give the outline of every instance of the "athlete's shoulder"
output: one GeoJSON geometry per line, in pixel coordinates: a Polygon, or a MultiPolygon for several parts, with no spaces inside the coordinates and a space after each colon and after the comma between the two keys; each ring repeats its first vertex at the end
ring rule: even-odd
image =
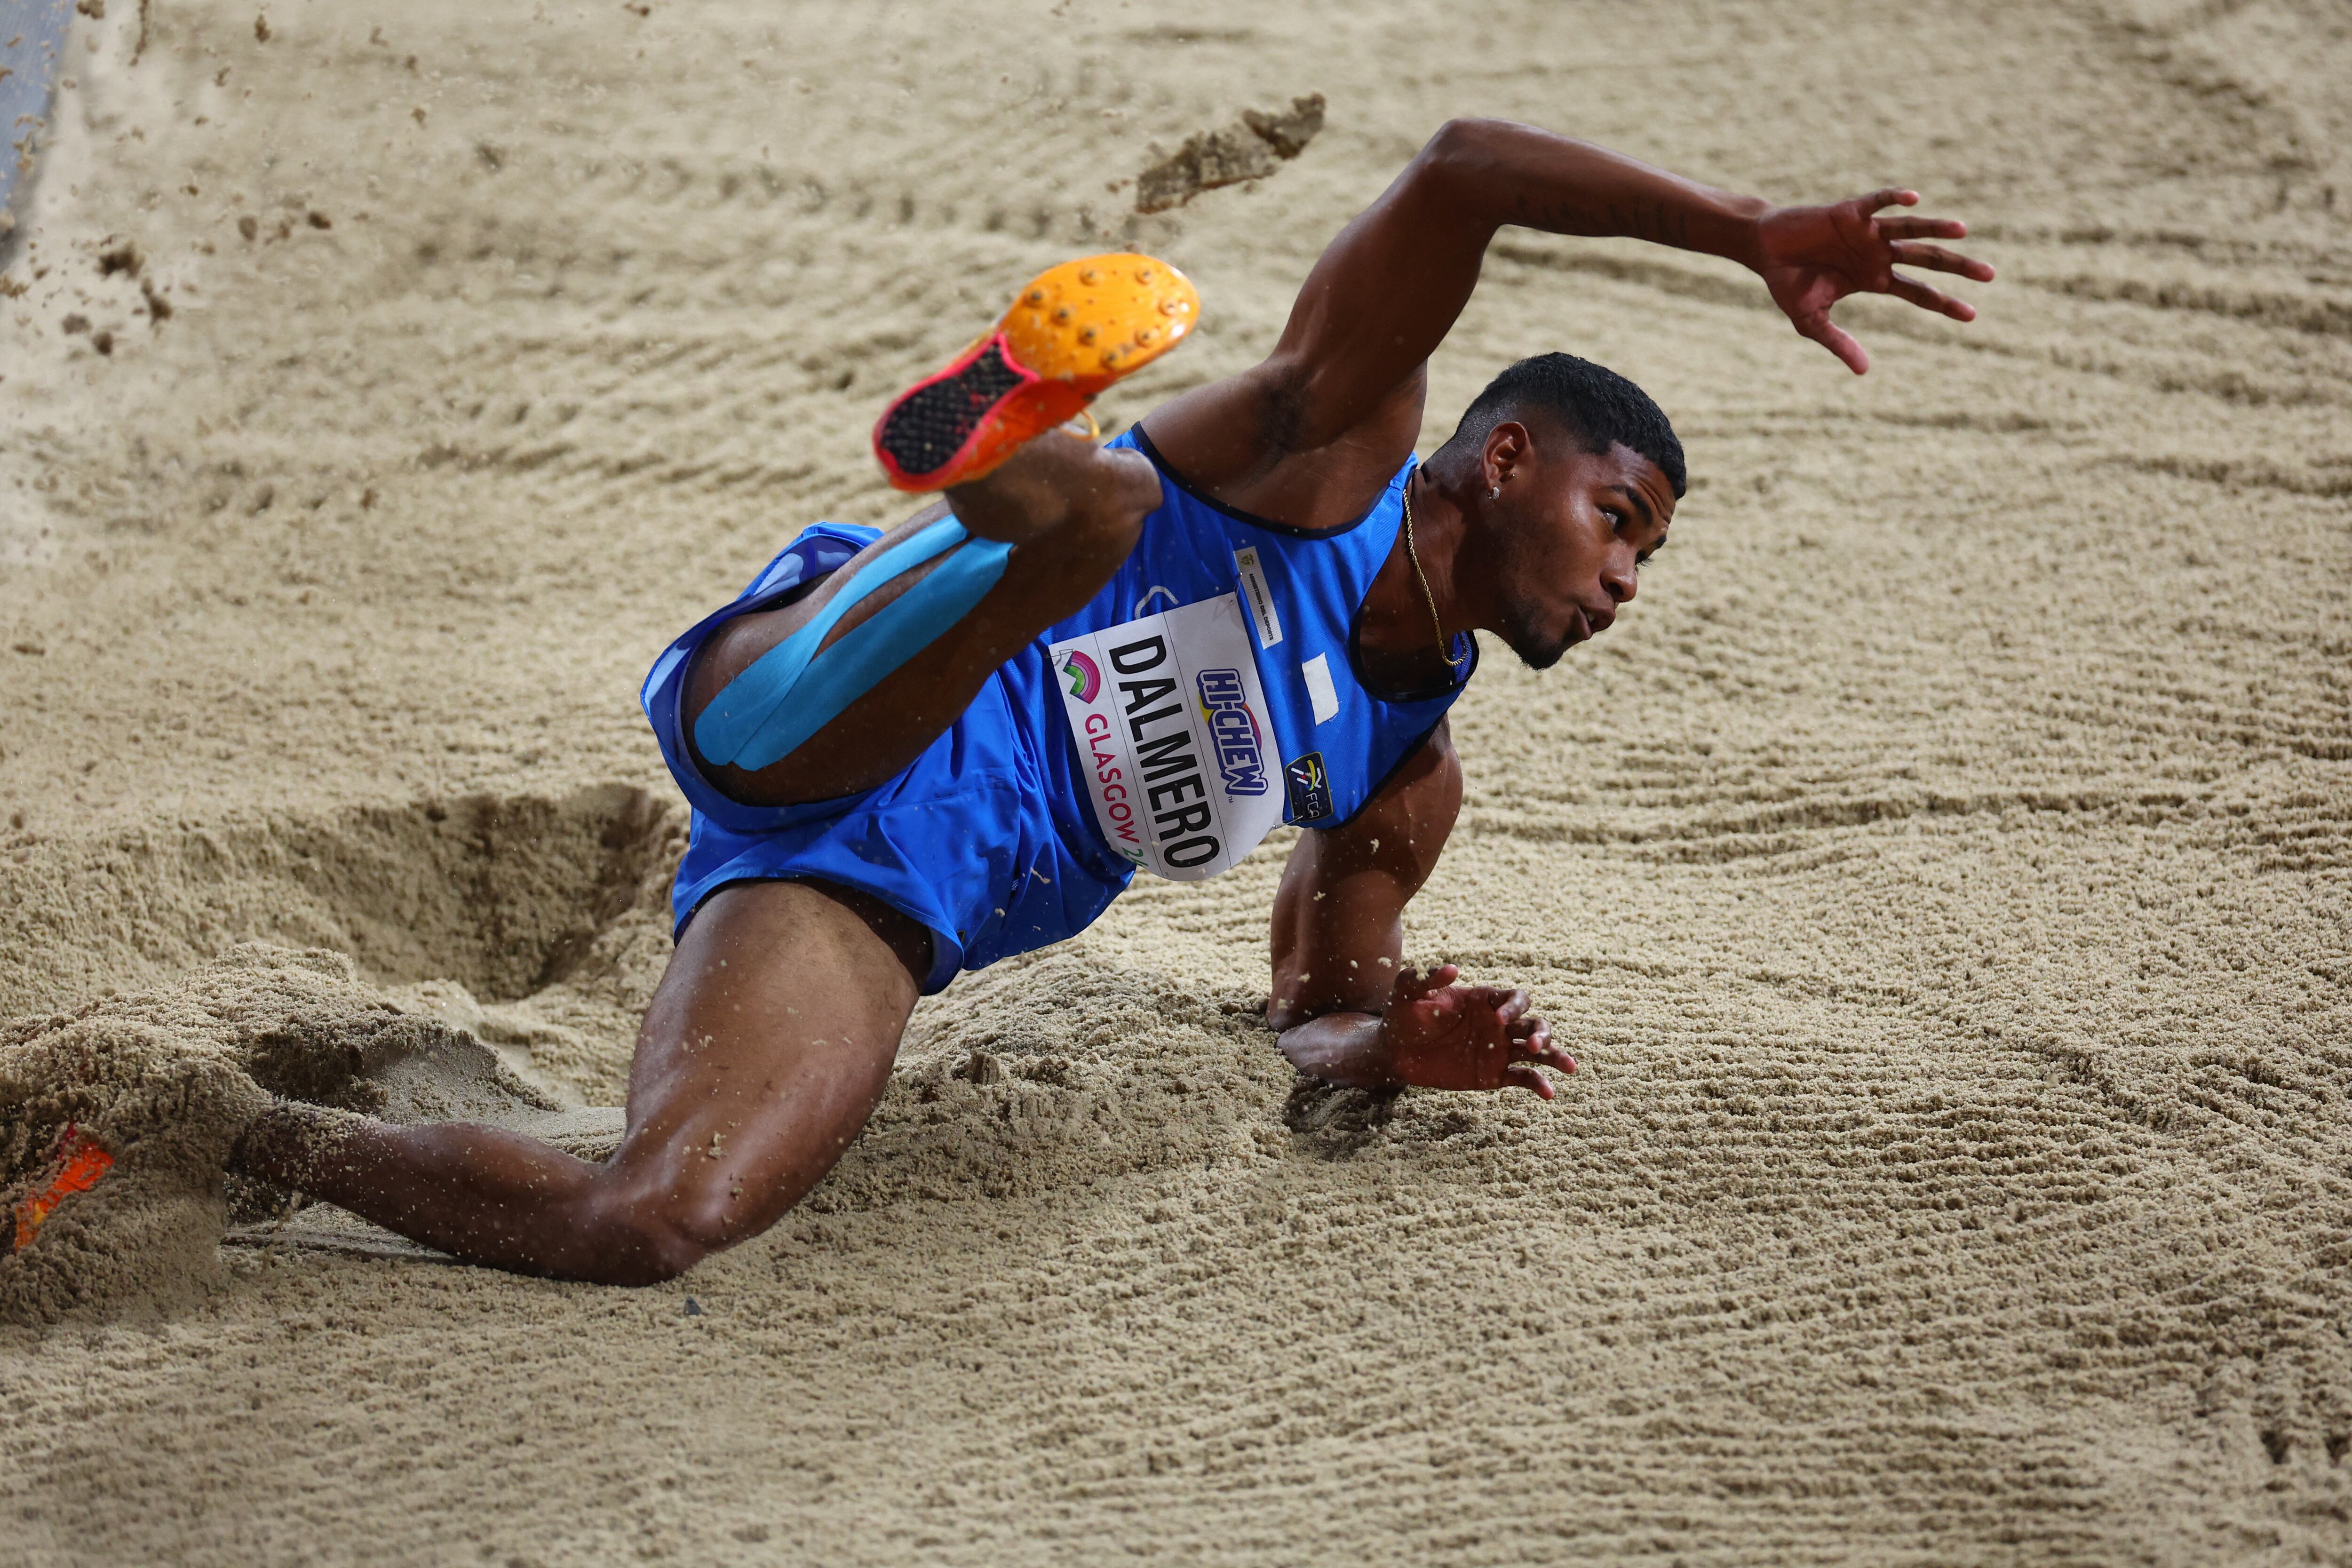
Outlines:
{"type": "Polygon", "coordinates": [[[1171,460],[1140,422],[1121,433],[1115,442],[1142,452],[1160,473],[1168,496],[1162,506],[1214,513],[1272,536],[1309,540],[1347,533],[1386,509],[1401,504],[1402,489],[1416,461],[1409,448],[1396,455],[1379,483],[1365,482],[1362,454],[1341,465],[1345,471],[1334,480],[1334,492],[1357,498],[1352,509],[1342,513],[1328,504],[1314,509],[1322,520],[1310,524],[1292,521],[1299,513],[1297,508],[1259,510],[1245,503],[1248,499],[1204,484],[1182,465],[1171,460]]]}
{"type": "Polygon", "coordinates": [[[1421,428],[1424,377],[1418,372],[1347,427],[1311,441],[1282,429],[1283,392],[1272,361],[1220,382],[1188,391],[1152,409],[1143,422],[1163,468],[1181,472],[1193,490],[1237,510],[1301,532],[1332,531],[1351,525],[1378,497],[1396,468],[1411,456],[1421,428]]]}

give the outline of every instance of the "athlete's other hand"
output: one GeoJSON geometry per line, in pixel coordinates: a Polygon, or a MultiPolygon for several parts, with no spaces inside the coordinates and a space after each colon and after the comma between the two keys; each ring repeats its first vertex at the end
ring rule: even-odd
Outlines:
{"type": "Polygon", "coordinates": [[[1916,205],[1921,198],[1916,191],[1888,188],[1834,205],[1769,209],[1758,222],[1756,269],[1799,333],[1822,344],[1857,374],[1866,372],[1870,359],[1856,339],[1831,321],[1830,309],[1839,300],[1859,292],[1885,293],[1966,323],[1977,315],[1973,306],[1894,270],[1897,264],[1949,273],[1980,282],[1994,279],[1992,267],[1927,241],[1964,237],[1967,226],[1957,220],[1878,215],[1884,207],[1916,205]]]}
{"type": "Polygon", "coordinates": [[[1523,989],[1454,985],[1459,969],[1448,963],[1421,973],[1408,968],[1400,974],[1381,1024],[1389,1071],[1401,1082],[1417,1087],[1457,1090],[1496,1090],[1517,1085],[1549,1100],[1556,1093],[1538,1066],[1571,1074],[1577,1066],[1566,1051],[1551,1043],[1548,1024],[1529,1014],[1530,999],[1523,989]]]}

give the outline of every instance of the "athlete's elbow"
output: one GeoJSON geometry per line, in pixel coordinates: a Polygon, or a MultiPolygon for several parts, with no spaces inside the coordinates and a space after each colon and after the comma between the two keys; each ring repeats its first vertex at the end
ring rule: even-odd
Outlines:
{"type": "Polygon", "coordinates": [[[1441,124],[1424,145],[1421,157],[1434,162],[1442,162],[1482,151],[1487,147],[1495,132],[1507,122],[1481,117],[1454,117],[1441,124]]]}
{"type": "Polygon", "coordinates": [[[1528,128],[1509,121],[1479,117],[1456,117],[1443,123],[1424,145],[1419,159],[1441,171],[1459,175],[1491,168],[1502,155],[1506,146],[1514,137],[1524,136],[1528,128]]]}
{"type": "Polygon", "coordinates": [[[1502,143],[1517,128],[1507,121],[1477,118],[1454,118],[1443,123],[1426,142],[1407,171],[1407,181],[1425,200],[1449,205],[1475,200],[1491,184],[1491,174],[1500,162],[1502,143]]]}

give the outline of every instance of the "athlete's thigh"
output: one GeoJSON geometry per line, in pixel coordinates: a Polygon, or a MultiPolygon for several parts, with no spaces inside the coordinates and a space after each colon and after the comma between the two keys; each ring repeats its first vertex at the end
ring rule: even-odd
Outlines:
{"type": "MultiPolygon", "coordinates": [[[[753,662],[824,613],[835,598],[856,590],[858,574],[892,549],[947,515],[944,503],[930,506],[862,551],[806,596],[788,605],[738,616],[715,630],[697,653],[687,679],[684,729],[697,765],[720,792],[740,804],[771,806],[828,799],[877,787],[904,769],[963,712],[992,673],[1046,628],[1084,606],[1125,561],[1137,537],[1141,503],[1080,509],[1060,526],[1012,545],[1002,574],[968,613],[943,627],[919,622],[905,628],[908,641],[929,637],[873,687],[780,760],[756,769],[713,763],[695,742],[699,715],[753,662]]],[[[941,555],[865,594],[827,635],[817,658],[951,559],[941,555]]],[[[1119,451],[1118,458],[1140,463],[1140,455],[1119,451]]],[[[1156,500],[1156,482],[1141,492],[1156,500]]]]}
{"type": "Polygon", "coordinates": [[[816,882],[735,883],[707,899],[687,928],[643,1024],[629,1081],[626,1135],[611,1163],[659,1202],[689,1209],[710,1244],[720,1245],[765,1229],[817,1182],[862,1128],[886,1088],[898,1042],[929,963],[929,933],[866,896],[816,882]]]}

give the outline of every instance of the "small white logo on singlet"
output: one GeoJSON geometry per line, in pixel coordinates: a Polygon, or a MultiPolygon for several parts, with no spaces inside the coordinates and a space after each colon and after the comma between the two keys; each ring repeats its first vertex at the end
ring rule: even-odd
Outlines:
{"type": "Polygon", "coordinates": [[[1255,629],[1260,648],[1271,648],[1283,641],[1283,631],[1256,547],[1244,547],[1234,552],[1243,598],[1255,629]]]}
{"type": "Polygon", "coordinates": [[[1325,654],[1319,654],[1300,667],[1310,701],[1314,721],[1318,726],[1336,717],[1339,710],[1339,700],[1325,654]]]}

